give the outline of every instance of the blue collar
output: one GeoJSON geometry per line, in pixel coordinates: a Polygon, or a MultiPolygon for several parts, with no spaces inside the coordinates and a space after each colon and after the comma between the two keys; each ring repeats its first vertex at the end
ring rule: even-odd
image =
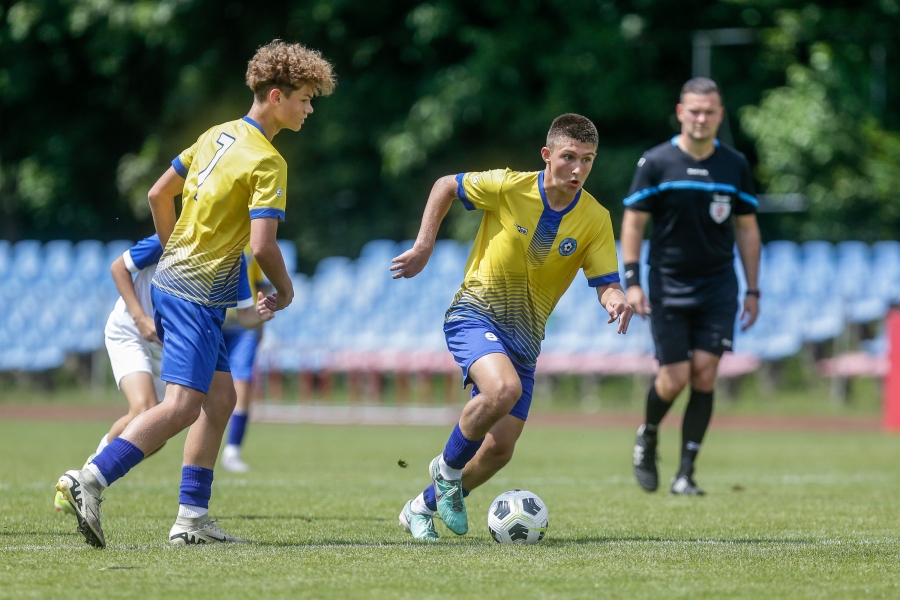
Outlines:
{"type": "Polygon", "coordinates": [[[267,137],[262,127],[254,120],[248,116],[243,116],[242,120],[250,124],[256,128],[262,133],[264,137],[267,137]]]}
{"type": "Polygon", "coordinates": [[[538,178],[538,185],[544,208],[544,210],[554,215],[561,217],[567,214],[573,210],[579,201],[583,188],[579,189],[572,203],[564,209],[560,211],[556,211],[550,207],[546,197],[544,186],[544,171],[540,171],[538,178]]]}

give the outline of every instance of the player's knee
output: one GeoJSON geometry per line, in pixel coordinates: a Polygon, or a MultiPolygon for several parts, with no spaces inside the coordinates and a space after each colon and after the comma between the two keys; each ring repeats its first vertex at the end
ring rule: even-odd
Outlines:
{"type": "Polygon", "coordinates": [[[158,401],[156,395],[152,396],[147,396],[139,398],[136,403],[137,412],[141,413],[145,412],[158,405],[158,401]]]}
{"type": "Polygon", "coordinates": [[[656,391],[660,398],[667,401],[673,401],[688,383],[688,378],[687,374],[675,373],[661,374],[657,378],[655,382],[656,391]]]}
{"type": "Polygon", "coordinates": [[[717,363],[712,362],[710,363],[702,363],[692,365],[691,374],[691,385],[693,389],[700,391],[710,391],[714,390],[717,373],[717,363]]]}
{"type": "Polygon", "coordinates": [[[512,408],[522,395],[522,387],[521,382],[517,379],[510,379],[506,380],[501,380],[493,391],[493,398],[497,406],[501,409],[507,412],[512,408]]]}
{"type": "Polygon", "coordinates": [[[514,452],[515,442],[506,442],[490,438],[484,441],[483,450],[484,458],[495,468],[501,468],[508,464],[512,458],[514,452]]]}
{"type": "Polygon", "coordinates": [[[190,403],[179,407],[175,414],[175,418],[181,429],[189,427],[195,423],[199,417],[201,412],[201,404],[190,403]]]}

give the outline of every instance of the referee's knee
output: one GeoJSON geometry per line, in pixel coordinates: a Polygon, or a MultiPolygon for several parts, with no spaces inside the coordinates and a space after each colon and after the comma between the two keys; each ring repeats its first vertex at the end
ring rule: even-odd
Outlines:
{"type": "Polygon", "coordinates": [[[716,365],[708,365],[698,369],[692,370],[691,377],[691,386],[693,390],[704,392],[710,392],[714,390],[716,381],[717,371],[716,365]]]}

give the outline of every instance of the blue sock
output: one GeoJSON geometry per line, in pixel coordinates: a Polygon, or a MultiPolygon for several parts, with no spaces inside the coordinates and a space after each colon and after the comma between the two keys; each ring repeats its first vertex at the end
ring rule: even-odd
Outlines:
{"type": "Polygon", "coordinates": [[[180,488],[179,503],[184,504],[208,508],[213,478],[213,470],[195,466],[183,466],[182,473],[182,480],[180,488]]]}
{"type": "Polygon", "coordinates": [[[443,454],[444,460],[449,467],[456,469],[461,469],[474,457],[485,438],[475,441],[468,440],[462,433],[458,423],[454,429],[445,447],[443,454]]]}
{"type": "Polygon", "coordinates": [[[248,414],[242,414],[235,412],[231,415],[228,441],[228,445],[241,446],[245,433],[248,420],[248,414]]]}
{"type": "MultiPolygon", "coordinates": [[[[423,497],[426,505],[429,509],[433,511],[437,511],[437,507],[434,488],[433,484],[427,487],[423,492],[423,497]]],[[[468,496],[470,492],[463,488],[463,496],[464,498],[468,496]]]]}
{"type": "Polygon", "coordinates": [[[104,448],[102,452],[92,459],[91,463],[97,467],[109,485],[123,476],[132,468],[143,460],[144,454],[136,445],[118,436],[104,448]]]}

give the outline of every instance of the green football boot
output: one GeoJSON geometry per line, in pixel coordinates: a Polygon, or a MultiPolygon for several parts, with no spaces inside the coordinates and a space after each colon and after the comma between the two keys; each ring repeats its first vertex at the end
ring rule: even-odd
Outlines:
{"type": "Polygon", "coordinates": [[[458,535],[463,535],[467,533],[468,529],[467,514],[463,494],[461,480],[445,480],[441,474],[439,463],[442,455],[438,455],[430,464],[430,471],[435,490],[435,494],[438,515],[449,529],[458,535]]]}
{"type": "Polygon", "coordinates": [[[435,530],[432,515],[426,515],[416,514],[411,511],[411,507],[412,499],[406,503],[399,516],[399,524],[402,529],[413,536],[416,539],[428,541],[435,541],[439,540],[439,536],[435,530]]]}

